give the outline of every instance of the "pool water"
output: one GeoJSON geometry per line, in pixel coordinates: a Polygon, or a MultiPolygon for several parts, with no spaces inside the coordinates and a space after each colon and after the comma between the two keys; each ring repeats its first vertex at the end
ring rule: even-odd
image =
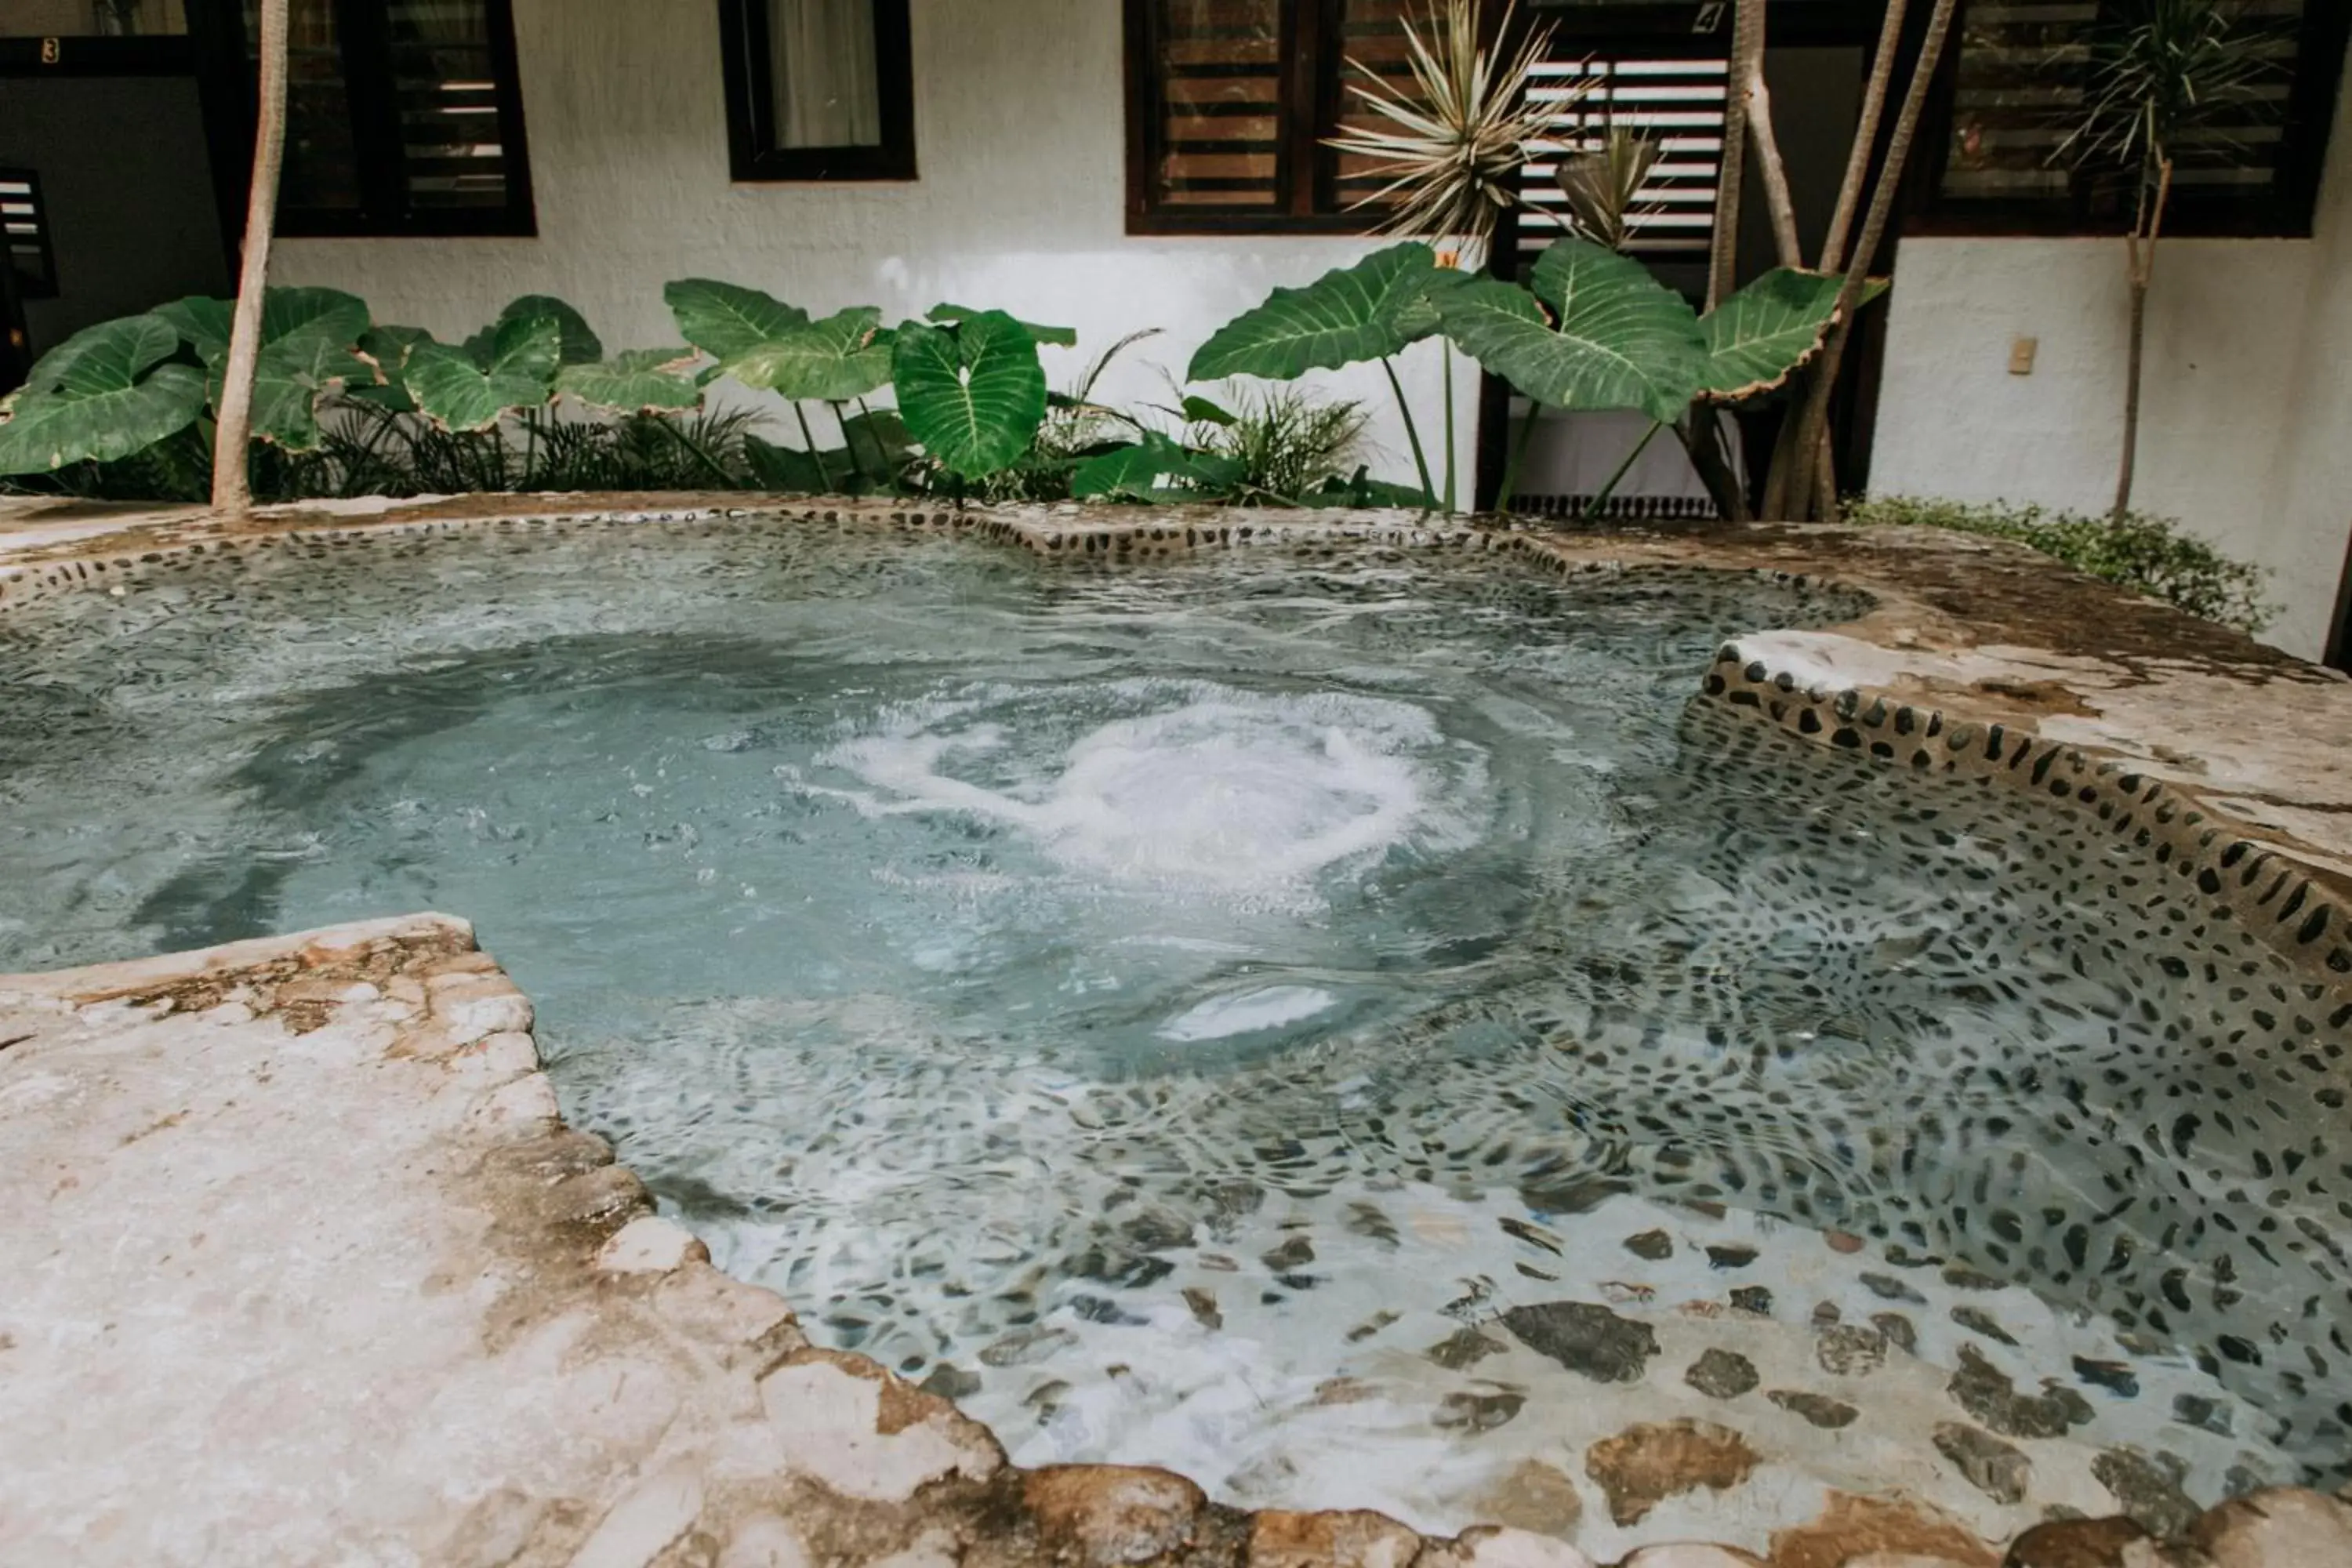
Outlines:
{"type": "Polygon", "coordinates": [[[2345,1475],[2352,1428],[2342,1052],[2282,960],[2247,949],[2224,963],[2132,857],[2073,810],[1811,748],[1693,695],[1715,647],[1735,631],[1851,619],[1855,596],[1731,574],[1654,571],[1559,578],[1478,555],[1245,551],[1113,573],[978,544],[797,522],[364,538],[257,549],[0,616],[0,968],[51,967],[428,908],[462,914],[540,1006],[541,1046],[570,1118],[605,1135],[731,1270],[784,1290],[819,1340],[866,1352],[992,1422],[1021,1462],[1081,1458],[1175,1464],[1236,1502],[1383,1506],[1431,1529],[1508,1511],[1573,1519],[1574,1448],[1649,1409],[1689,1409],[1866,1471],[1879,1445],[1946,1452],[1952,1408],[2062,1478],[2061,1439],[2202,1503],[2252,1483],[2345,1475]]]}

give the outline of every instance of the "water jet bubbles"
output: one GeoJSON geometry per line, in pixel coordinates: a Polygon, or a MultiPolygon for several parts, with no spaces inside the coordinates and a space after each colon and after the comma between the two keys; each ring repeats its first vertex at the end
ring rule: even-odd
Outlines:
{"type": "Polygon", "coordinates": [[[1189,895],[1313,907],[1320,878],[1366,868],[1400,846],[1443,851],[1475,841],[1475,798],[1484,779],[1476,749],[1450,744],[1427,710],[1403,701],[1328,691],[1257,692],[1221,684],[1142,679],[1058,689],[992,688],[970,700],[918,705],[887,716],[884,729],[843,742],[816,760],[863,785],[833,791],[868,814],[951,813],[1015,829],[1064,870],[1189,895]]]}

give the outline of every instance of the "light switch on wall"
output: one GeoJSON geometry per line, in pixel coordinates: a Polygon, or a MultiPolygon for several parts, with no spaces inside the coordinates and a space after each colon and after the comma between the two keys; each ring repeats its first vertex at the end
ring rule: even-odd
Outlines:
{"type": "Polygon", "coordinates": [[[2012,340],[2009,359],[2009,373],[2014,375],[2029,375],[2032,374],[2039,340],[2033,337],[2019,337],[2012,340]]]}

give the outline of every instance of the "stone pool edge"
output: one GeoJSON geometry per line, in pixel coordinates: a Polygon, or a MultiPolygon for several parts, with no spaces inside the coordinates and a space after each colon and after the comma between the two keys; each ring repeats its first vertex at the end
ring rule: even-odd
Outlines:
{"type": "MultiPolygon", "coordinates": [[[[0,976],[0,1022],[13,1023],[0,1062],[52,1079],[146,1033],[170,1049],[237,1040],[266,1061],[339,1048],[351,1092],[379,1097],[369,1120],[415,1132],[398,1161],[434,1188],[449,1221],[410,1287],[421,1297],[446,1296],[477,1268],[486,1287],[468,1302],[479,1347],[439,1369],[451,1384],[527,1360],[524,1388],[541,1409],[614,1411],[604,1426],[562,1431],[559,1454],[466,1477],[470,1496],[356,1510],[329,1502],[321,1478],[299,1472],[280,1483],[310,1490],[301,1528],[352,1555],[405,1543],[425,1562],[803,1568],[834,1562],[908,1568],[1181,1564],[1199,1568],[1591,1568],[1569,1542],[1502,1526],[1429,1538],[1377,1511],[1249,1511],[1214,1503],[1191,1479],[1154,1468],[1076,1465],[1019,1470],[987,1428],[863,1356],[813,1347],[783,1297],[720,1273],[698,1237],[655,1214],[652,1196],[603,1140],[565,1126],[530,1034],[532,1006],[457,918],[422,914],[37,975],[0,976]],[[633,1375],[665,1384],[664,1419],[633,1423],[617,1392],[633,1375]],[[571,1348],[544,1366],[519,1349],[551,1337],[571,1348]]],[[[1923,1505],[1835,1493],[1818,1520],[1775,1534],[1769,1556],[1696,1542],[1650,1544],[1622,1558],[1620,1568],[2313,1568],[2352,1561],[2352,1502],[2281,1487],[2223,1502],[2162,1543],[2123,1518],[2052,1522],[2005,1543],[1985,1542],[1923,1505]]],[[[288,1304],[320,1340],[342,1302],[318,1299],[288,1304]]],[[[0,1483],[0,1535],[24,1529],[26,1500],[0,1483]]],[[[283,1180],[341,1188],[351,1173],[313,1167],[283,1171],[283,1180]]],[[[78,1551],[57,1561],[205,1561],[78,1551]]],[[[236,1356],[239,1323],[224,1314],[215,1353],[236,1356]]],[[[24,1075],[3,1073],[0,1105],[24,1104],[24,1075]]],[[[175,1113],[158,1121],[186,1139],[205,1132],[175,1113]]],[[[388,1151],[351,1146],[351,1161],[373,1161],[388,1151]]],[[[1664,1491],[1706,1483],[1658,1475],[1664,1491]]]]}

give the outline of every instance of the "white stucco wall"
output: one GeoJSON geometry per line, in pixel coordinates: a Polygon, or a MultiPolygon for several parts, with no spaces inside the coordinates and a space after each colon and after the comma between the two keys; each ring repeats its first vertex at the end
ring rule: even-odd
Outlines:
{"type": "MultiPolygon", "coordinates": [[[[286,240],[272,274],[279,282],[331,284],[365,295],[382,320],[413,322],[445,335],[474,330],[519,293],[550,291],[578,304],[613,348],[676,342],[660,289],[667,279],[707,275],[759,287],[821,315],[852,304],[878,304],[892,321],[947,300],[1079,329],[1077,351],[1046,350],[1049,374],[1058,387],[1128,331],[1159,326],[1165,333],[1129,352],[1097,395],[1116,403],[1171,403],[1169,384],[1211,331],[1281,284],[1301,283],[1370,249],[1364,241],[1287,238],[1136,238],[1126,236],[1122,8],[1108,0],[913,0],[919,181],[909,184],[730,184],[716,6],[711,0],[515,0],[514,13],[540,234],[534,239],[286,240]]],[[[1375,368],[1308,378],[1372,411],[1375,475],[1410,481],[1412,465],[1387,384],[1375,368]]],[[[1437,462],[1442,350],[1425,342],[1404,356],[1404,381],[1437,462]]],[[[1466,505],[1476,411],[1475,370],[1458,361],[1458,448],[1466,505]]]]}
{"type": "MultiPolygon", "coordinates": [[[[2324,652],[2352,530],[2352,92],[2344,96],[2312,240],[2168,240],[2161,245],[2150,304],[2136,507],[2176,518],[2230,553],[2270,569],[2269,597],[2284,611],[2265,639],[2306,658],[2324,652]]],[[[1874,492],[2103,510],[2112,503],[2121,437],[2128,318],[2125,246],[2120,239],[1912,238],[1899,247],[1871,485],[1874,492]],[[2019,336],[2040,340],[2032,374],[2009,374],[2010,345],[2019,336]]]]}

